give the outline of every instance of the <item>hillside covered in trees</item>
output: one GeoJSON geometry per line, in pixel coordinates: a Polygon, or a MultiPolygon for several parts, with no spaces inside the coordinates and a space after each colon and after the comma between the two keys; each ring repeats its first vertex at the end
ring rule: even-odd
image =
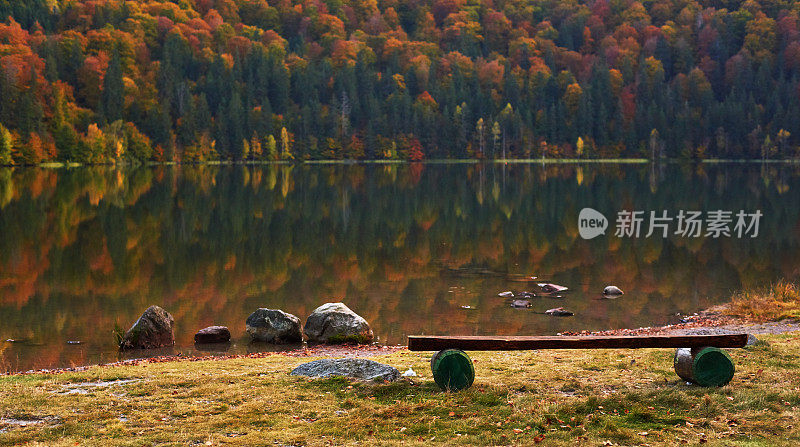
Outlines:
{"type": "Polygon", "coordinates": [[[147,0],[0,0],[0,164],[31,164],[43,161],[114,162],[135,160],[176,161],[272,159],[380,159],[582,157],[776,158],[797,156],[800,139],[800,3],[780,0],[589,0],[147,0]]]}

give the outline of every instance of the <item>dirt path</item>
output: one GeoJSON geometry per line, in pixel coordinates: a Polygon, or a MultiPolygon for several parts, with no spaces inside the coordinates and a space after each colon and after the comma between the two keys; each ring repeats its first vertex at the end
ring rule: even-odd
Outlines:
{"type": "Polygon", "coordinates": [[[659,334],[692,335],[708,335],[746,333],[755,335],[762,334],[775,334],[796,331],[800,331],[800,321],[790,320],[785,320],[774,322],[755,322],[728,316],[714,310],[709,310],[693,315],[684,317],[682,323],[655,327],[648,327],[629,329],[619,329],[603,331],[595,331],[565,332],[561,335],[636,335],[659,334]]]}

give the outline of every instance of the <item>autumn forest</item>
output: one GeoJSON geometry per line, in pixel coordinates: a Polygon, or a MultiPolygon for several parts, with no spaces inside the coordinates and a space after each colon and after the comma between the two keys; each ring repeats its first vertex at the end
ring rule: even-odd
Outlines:
{"type": "Polygon", "coordinates": [[[163,161],[357,159],[538,158],[796,158],[800,144],[800,8],[797,3],[777,0],[644,0],[298,0],[68,0],[0,1],[0,165],[21,165],[45,162],[116,163],[163,161]]]}

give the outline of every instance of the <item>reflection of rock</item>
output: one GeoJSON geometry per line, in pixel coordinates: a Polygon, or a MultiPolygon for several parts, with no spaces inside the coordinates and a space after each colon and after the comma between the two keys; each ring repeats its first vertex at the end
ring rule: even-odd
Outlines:
{"type": "Polygon", "coordinates": [[[292,343],[302,341],[302,336],[300,330],[300,321],[298,317],[276,309],[259,308],[248,317],[246,321],[246,330],[253,341],[273,343],[292,343]]]}
{"type": "Polygon", "coordinates": [[[499,292],[498,295],[499,297],[508,298],[513,298],[514,296],[513,292],[509,291],[499,292]]]}
{"type": "Polygon", "coordinates": [[[246,350],[248,354],[268,352],[287,352],[301,349],[305,346],[301,341],[293,343],[275,344],[252,341],[246,345],[246,350]]]}
{"type": "Polygon", "coordinates": [[[617,287],[615,286],[608,286],[604,288],[603,294],[606,296],[618,296],[623,295],[623,291],[617,287]]]}
{"type": "Polygon", "coordinates": [[[314,310],[305,323],[304,332],[310,342],[327,343],[345,343],[349,342],[368,343],[373,340],[373,332],[366,320],[354,312],[342,303],[327,303],[314,310]]]}
{"type": "Polygon", "coordinates": [[[397,380],[400,374],[396,368],[367,359],[323,359],[305,363],[300,365],[291,372],[291,375],[300,375],[323,378],[334,376],[342,376],[364,380],[379,380],[392,381],[397,380]]]}
{"type": "Polygon", "coordinates": [[[174,335],[173,330],[174,320],[172,316],[159,306],[152,306],[145,310],[143,314],[124,335],[120,344],[120,349],[124,350],[129,349],[149,349],[170,346],[174,346],[174,335]]]}
{"type": "Polygon", "coordinates": [[[531,305],[530,301],[526,300],[514,300],[511,304],[512,307],[517,308],[529,308],[531,305]]]}
{"type": "Polygon", "coordinates": [[[562,292],[568,290],[568,288],[560,285],[548,283],[538,283],[539,287],[541,287],[543,292],[548,293],[555,293],[562,292]]]}
{"type": "Polygon", "coordinates": [[[550,309],[544,312],[547,314],[553,316],[572,316],[575,314],[572,312],[567,310],[562,307],[561,307],[550,309]]]}
{"type": "Polygon", "coordinates": [[[205,344],[214,343],[222,343],[229,342],[231,337],[229,329],[224,326],[211,326],[202,329],[197,332],[194,337],[195,343],[205,344]]]}
{"type": "Polygon", "coordinates": [[[208,352],[214,354],[222,354],[226,352],[231,348],[232,344],[228,341],[229,342],[203,343],[195,343],[194,348],[199,351],[208,352]]]}

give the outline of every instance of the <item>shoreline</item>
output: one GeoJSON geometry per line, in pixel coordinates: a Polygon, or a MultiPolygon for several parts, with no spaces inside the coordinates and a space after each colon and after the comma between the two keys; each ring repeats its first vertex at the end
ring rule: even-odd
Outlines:
{"type": "MultiPolygon", "coordinates": [[[[61,368],[42,369],[0,373],[0,377],[45,374],[59,374],[90,371],[94,369],[147,364],[172,362],[227,361],[241,359],[260,359],[278,356],[302,358],[373,358],[384,356],[407,350],[406,345],[357,345],[346,344],[342,345],[306,345],[301,348],[276,351],[267,351],[243,354],[192,356],[179,354],[129,359],[107,363],[61,368]]],[[[556,334],[564,336],[623,336],[668,334],[683,335],[729,334],[746,332],[751,335],[778,334],[789,332],[800,331],[800,320],[787,320],[762,322],[729,316],[720,312],[719,306],[684,317],[681,323],[658,326],[631,328],[622,328],[598,331],[566,331],[556,334]]]]}
{"type": "Polygon", "coordinates": [[[634,158],[527,158],[483,159],[469,158],[411,160],[393,159],[325,159],[293,160],[235,160],[181,161],[149,161],[132,163],[126,162],[117,164],[112,162],[100,163],[69,162],[52,161],[26,165],[0,165],[0,168],[28,168],[55,169],[91,167],[125,168],[175,166],[284,166],[307,165],[387,165],[440,164],[531,164],[554,165],[563,164],[567,165],[594,164],[666,164],[776,164],[793,165],[800,164],[800,158],[770,159],[736,159],[710,158],[697,160],[678,158],[669,158],[653,160],[648,158],[634,158]]]}

